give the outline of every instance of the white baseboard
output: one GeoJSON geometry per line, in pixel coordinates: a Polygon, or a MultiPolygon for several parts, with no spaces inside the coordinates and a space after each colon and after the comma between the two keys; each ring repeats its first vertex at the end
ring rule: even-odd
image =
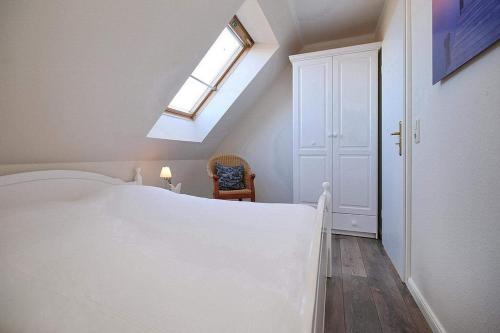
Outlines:
{"type": "Polygon", "coordinates": [[[436,316],[411,277],[408,279],[407,286],[419,308],[427,321],[430,327],[434,333],[446,333],[446,331],[436,316]]]}

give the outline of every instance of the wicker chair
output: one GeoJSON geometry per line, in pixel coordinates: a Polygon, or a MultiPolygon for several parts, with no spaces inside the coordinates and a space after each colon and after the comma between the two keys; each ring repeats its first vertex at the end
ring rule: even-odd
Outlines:
{"type": "Polygon", "coordinates": [[[253,174],[248,162],[242,158],[235,155],[225,154],[220,155],[216,155],[209,160],[207,166],[207,172],[209,176],[213,181],[213,197],[216,199],[236,199],[240,200],[247,198],[254,202],[255,202],[255,191],[254,182],[255,174],[253,174]],[[244,169],[244,179],[245,189],[235,190],[219,190],[218,175],[217,177],[215,168],[217,162],[225,166],[234,166],[243,165],[244,169]]]}

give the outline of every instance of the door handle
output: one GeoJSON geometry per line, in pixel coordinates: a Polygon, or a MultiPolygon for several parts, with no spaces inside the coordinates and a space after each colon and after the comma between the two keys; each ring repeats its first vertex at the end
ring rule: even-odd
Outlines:
{"type": "Polygon", "coordinates": [[[398,136],[399,141],[394,144],[398,145],[399,151],[399,156],[402,156],[402,121],[399,121],[399,131],[396,131],[389,134],[392,136],[398,136]]]}

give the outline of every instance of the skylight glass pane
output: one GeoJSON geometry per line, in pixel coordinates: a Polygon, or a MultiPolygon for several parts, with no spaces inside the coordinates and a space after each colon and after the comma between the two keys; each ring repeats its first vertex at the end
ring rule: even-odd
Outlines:
{"type": "Polygon", "coordinates": [[[217,79],[225,72],[235,58],[243,48],[241,41],[226,27],[222,32],[195,69],[191,75],[212,86],[216,83],[217,79]]]}
{"type": "Polygon", "coordinates": [[[168,106],[169,108],[188,113],[193,113],[199,101],[209,92],[209,88],[205,85],[190,77],[189,77],[181,88],[175,96],[168,106]]]}

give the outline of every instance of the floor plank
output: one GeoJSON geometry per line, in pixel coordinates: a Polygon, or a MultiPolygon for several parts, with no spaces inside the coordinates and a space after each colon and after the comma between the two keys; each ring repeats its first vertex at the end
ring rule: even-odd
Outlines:
{"type": "Polygon", "coordinates": [[[346,332],[369,332],[373,333],[382,332],[376,307],[371,296],[370,289],[365,278],[348,274],[343,274],[342,282],[343,288],[345,319],[346,332]]]}
{"type": "Polygon", "coordinates": [[[380,249],[378,241],[370,239],[359,238],[357,239],[367,274],[367,280],[377,311],[382,329],[383,333],[392,332],[415,332],[415,328],[406,307],[405,303],[398,287],[399,279],[395,280],[383,254],[380,249]]]}
{"type": "Polygon", "coordinates": [[[406,305],[406,307],[410,315],[414,325],[416,333],[432,333],[432,331],[426,320],[412,296],[405,284],[403,287],[402,295],[406,305]]]}
{"type": "Polygon", "coordinates": [[[362,277],[367,277],[360,250],[357,242],[355,237],[346,237],[340,239],[342,270],[342,275],[350,275],[362,277]]]}
{"type": "Polygon", "coordinates": [[[392,264],[390,260],[382,246],[379,246],[388,267],[395,280],[398,281],[397,286],[402,296],[408,312],[414,325],[415,331],[417,333],[433,333],[426,321],[423,315],[408,289],[404,283],[400,281],[400,277],[395,268],[392,264]]]}
{"type": "Polygon", "coordinates": [[[341,254],[340,241],[341,237],[337,235],[333,235],[332,238],[332,275],[336,277],[341,277],[342,275],[342,269],[341,254]]]}
{"type": "Polygon", "coordinates": [[[327,294],[328,296],[326,301],[325,316],[325,333],[345,333],[344,307],[343,298],[342,278],[339,276],[334,276],[327,280],[327,294]]]}
{"type": "Polygon", "coordinates": [[[325,332],[329,333],[360,332],[381,332],[385,333],[402,332],[431,333],[430,328],[404,283],[403,283],[387,255],[380,241],[371,239],[334,235],[332,241],[333,277],[327,282],[327,295],[325,332]]]}
{"type": "Polygon", "coordinates": [[[380,324],[384,333],[397,332],[402,332],[411,333],[416,331],[416,330],[405,308],[405,304],[400,295],[396,297],[380,289],[371,287],[371,291],[379,318],[380,324]]]}

